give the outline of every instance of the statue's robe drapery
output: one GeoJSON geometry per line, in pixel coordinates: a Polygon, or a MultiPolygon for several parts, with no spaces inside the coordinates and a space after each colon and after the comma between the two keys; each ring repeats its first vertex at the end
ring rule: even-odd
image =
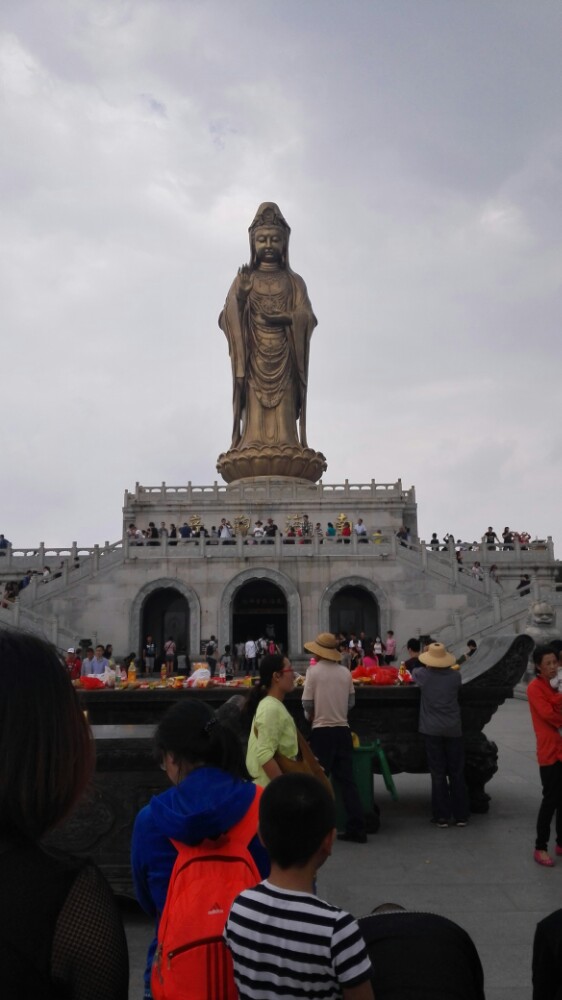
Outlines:
{"type": "Polygon", "coordinates": [[[236,277],[229,291],[219,323],[227,338],[232,367],[233,383],[233,432],[232,447],[249,448],[258,445],[287,445],[306,447],[306,400],[310,337],[317,322],[312,310],[304,280],[287,266],[276,271],[254,271],[254,286],[246,298],[240,294],[240,277],[236,277]],[[291,324],[270,326],[260,317],[265,313],[291,316],[291,324]]]}

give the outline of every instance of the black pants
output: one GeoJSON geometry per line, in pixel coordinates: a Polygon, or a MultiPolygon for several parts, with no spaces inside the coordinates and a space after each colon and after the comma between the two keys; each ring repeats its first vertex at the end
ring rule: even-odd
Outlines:
{"type": "Polygon", "coordinates": [[[468,796],[464,776],[464,745],[462,737],[446,737],[432,736],[425,734],[424,738],[428,765],[431,777],[432,789],[432,809],[433,819],[447,821],[452,817],[457,821],[463,822],[468,819],[469,809],[468,796]]]}
{"type": "Polygon", "coordinates": [[[360,797],[353,774],[352,757],[353,748],[351,732],[348,726],[320,727],[312,729],[310,741],[312,750],[325,771],[329,776],[333,776],[340,786],[343,803],[347,814],[346,832],[352,834],[364,834],[366,830],[364,815],[360,797]]]}
{"type": "Polygon", "coordinates": [[[550,829],[552,818],[556,813],[556,843],[562,847],[562,761],[558,761],[553,764],[539,767],[543,796],[537,819],[537,834],[535,846],[537,850],[547,850],[550,833],[550,829]]]}

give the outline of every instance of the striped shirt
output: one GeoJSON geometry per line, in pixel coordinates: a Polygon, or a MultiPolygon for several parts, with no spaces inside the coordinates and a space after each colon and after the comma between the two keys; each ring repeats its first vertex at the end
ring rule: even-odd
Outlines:
{"type": "Polygon", "coordinates": [[[341,1000],[343,988],[357,985],[370,979],[371,965],[362,936],[356,921],[347,913],[308,893],[283,890],[265,881],[254,888],[246,890],[235,899],[225,927],[224,937],[233,959],[235,980],[241,1000],[300,1000],[304,998],[318,1000],[341,1000]]]}

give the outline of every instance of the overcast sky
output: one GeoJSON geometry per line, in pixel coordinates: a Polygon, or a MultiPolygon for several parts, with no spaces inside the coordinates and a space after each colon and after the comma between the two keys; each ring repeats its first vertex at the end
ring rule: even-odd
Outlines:
{"type": "Polygon", "coordinates": [[[248,254],[247,229],[261,200],[277,201],[291,227],[290,265],[304,277],[319,323],[311,343],[308,414],[309,443],[329,459],[324,482],[402,482],[416,486],[421,537],[448,531],[472,541],[490,524],[554,536],[559,553],[561,535],[562,7],[556,0],[289,0],[107,0],[0,0],[1,156],[0,196],[2,339],[1,365],[2,435],[0,530],[17,546],[100,542],[120,536],[123,490],[141,484],[212,484],[217,456],[231,443],[231,376],[226,340],[216,323],[231,281],[248,254]]]}

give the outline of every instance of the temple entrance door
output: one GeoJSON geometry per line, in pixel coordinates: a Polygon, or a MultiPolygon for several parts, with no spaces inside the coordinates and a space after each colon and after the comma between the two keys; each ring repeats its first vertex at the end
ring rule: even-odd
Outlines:
{"type": "Polygon", "coordinates": [[[330,630],[334,633],[342,632],[347,633],[353,632],[357,635],[363,631],[367,637],[374,639],[379,633],[380,626],[379,607],[371,593],[361,586],[344,586],[333,598],[330,607],[330,630]]]}
{"type": "Polygon", "coordinates": [[[257,579],[244,584],[235,594],[232,606],[232,627],[231,634],[233,643],[244,642],[249,638],[256,639],[261,637],[272,638],[286,652],[288,648],[288,628],[287,601],[281,589],[270,581],[257,579]]]}
{"type": "Polygon", "coordinates": [[[145,639],[148,634],[152,635],[156,646],[157,656],[162,655],[164,642],[171,636],[176,643],[178,655],[188,653],[189,633],[189,607],[187,599],[174,588],[169,587],[156,590],[146,599],[142,610],[141,623],[142,621],[140,648],[144,647],[145,639]]]}

